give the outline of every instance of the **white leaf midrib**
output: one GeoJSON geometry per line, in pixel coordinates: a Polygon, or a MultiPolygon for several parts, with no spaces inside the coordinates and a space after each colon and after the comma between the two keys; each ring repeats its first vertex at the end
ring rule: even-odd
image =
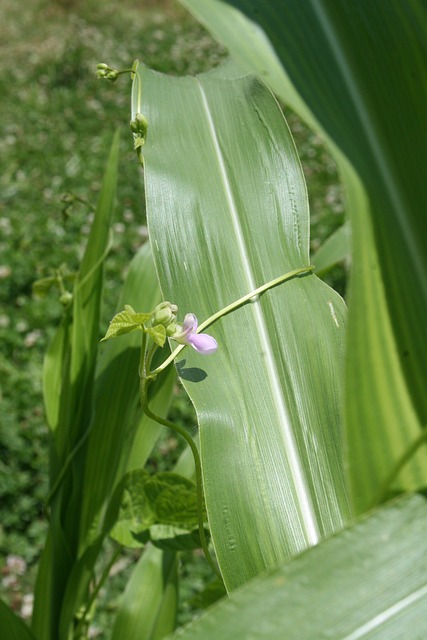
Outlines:
{"type": "Polygon", "coordinates": [[[347,636],[342,640],[359,640],[363,638],[371,637],[372,632],[379,629],[380,627],[423,598],[427,595],[427,585],[424,585],[419,588],[381,612],[347,636]]]}
{"type": "MultiPolygon", "coordinates": [[[[292,428],[292,424],[284,400],[280,385],[278,372],[271,343],[260,303],[256,302],[251,307],[263,351],[265,355],[266,369],[276,412],[284,440],[290,469],[307,542],[311,545],[318,544],[320,537],[311,499],[292,428]]],[[[231,187],[224,159],[206,94],[200,80],[196,78],[202,99],[202,103],[208,124],[208,128],[217,162],[222,183],[236,239],[238,252],[249,292],[258,287],[252,269],[236,204],[231,187]]]]}

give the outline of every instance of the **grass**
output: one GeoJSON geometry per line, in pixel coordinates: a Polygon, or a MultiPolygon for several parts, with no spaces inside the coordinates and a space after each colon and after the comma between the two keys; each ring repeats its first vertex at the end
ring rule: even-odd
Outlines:
{"type": "MultiPolygon", "coordinates": [[[[47,276],[64,263],[71,272],[77,268],[90,226],[91,206],[96,199],[113,130],[123,126],[117,213],[114,225],[114,245],[107,262],[106,319],[110,317],[130,258],[146,239],[143,184],[127,130],[129,118],[129,81],[126,76],[113,85],[96,79],[96,63],[103,61],[117,68],[128,67],[136,57],[159,71],[176,74],[197,73],[217,65],[226,54],[175,2],[120,2],[59,2],[34,0],[23,8],[13,0],[3,0],[0,6],[0,108],[2,115],[0,146],[0,369],[2,410],[0,420],[0,595],[25,617],[29,615],[36,562],[44,542],[46,526],[43,509],[47,488],[47,435],[41,395],[41,370],[43,355],[61,313],[61,304],[53,294],[40,301],[32,296],[33,280],[47,276]]],[[[317,136],[311,134],[293,114],[287,113],[308,182],[312,214],[312,246],[314,250],[343,220],[343,206],[336,168],[317,136]]],[[[208,577],[195,557],[188,557],[183,567],[185,596],[194,595],[208,577]]],[[[192,424],[193,412],[188,400],[180,393],[174,407],[175,416],[184,424],[192,424]]],[[[103,620],[126,579],[126,566],[117,578],[113,592],[104,593],[103,620]]],[[[180,448],[175,438],[166,433],[162,446],[172,462],[180,448]]],[[[332,283],[343,292],[345,278],[339,267],[332,275],[332,283]]],[[[191,617],[193,609],[188,603],[181,611],[181,623],[191,617]]],[[[153,468],[160,463],[160,456],[152,461],[153,468]]]]}

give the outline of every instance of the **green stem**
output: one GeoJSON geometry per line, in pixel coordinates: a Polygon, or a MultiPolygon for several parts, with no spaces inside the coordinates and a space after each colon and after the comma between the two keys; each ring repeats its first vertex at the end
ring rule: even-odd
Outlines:
{"type": "Polygon", "coordinates": [[[145,415],[160,424],[176,432],[185,439],[191,450],[194,459],[196,478],[197,502],[197,507],[198,527],[202,548],[208,562],[218,577],[222,578],[213,559],[209,551],[204,528],[203,507],[203,488],[201,462],[197,447],[191,436],[181,427],[153,413],[149,408],[146,399],[146,392],[144,393],[145,399],[143,408],[145,415]]]}
{"type": "MultiPolygon", "coordinates": [[[[142,338],[140,358],[139,369],[139,376],[141,381],[145,380],[147,376],[147,365],[146,367],[147,359],[147,334],[143,327],[142,332],[142,338]]],[[[141,403],[143,407],[143,401],[141,396],[141,403]]],[[[141,386],[140,389],[141,391],[141,386]]]]}
{"type": "MultiPolygon", "coordinates": [[[[225,307],[211,316],[198,327],[197,332],[198,334],[222,317],[230,313],[240,307],[249,302],[257,302],[260,296],[268,290],[279,285],[288,280],[304,275],[308,274],[313,272],[315,268],[312,264],[308,266],[293,270],[277,278],[270,281],[225,307]]],[[[168,366],[187,345],[180,344],[162,364],[149,374],[149,377],[154,377],[168,366]]]]}
{"type": "Polygon", "coordinates": [[[376,497],[373,501],[371,507],[372,508],[383,502],[386,498],[390,487],[403,468],[416,453],[419,448],[422,444],[427,442],[427,427],[424,427],[420,434],[407,450],[405,452],[397,462],[390,473],[387,477],[376,497]]]}
{"type": "Polygon", "coordinates": [[[194,459],[196,476],[197,508],[198,525],[201,544],[207,560],[216,574],[221,577],[209,551],[204,529],[203,510],[203,489],[201,463],[199,453],[196,445],[192,437],[187,433],[185,429],[153,413],[148,406],[148,388],[152,379],[147,376],[155,350],[156,344],[147,350],[147,334],[143,331],[141,350],[141,357],[139,370],[140,380],[140,400],[143,411],[146,416],[163,426],[171,429],[185,439],[191,450],[194,459]]]}
{"type": "Polygon", "coordinates": [[[117,74],[118,76],[124,74],[128,73],[132,74],[134,73],[134,69],[133,68],[129,68],[127,69],[117,70],[117,74]]]}
{"type": "Polygon", "coordinates": [[[146,416],[163,426],[171,429],[185,439],[191,450],[195,465],[197,500],[197,512],[199,532],[202,548],[208,562],[216,574],[221,578],[220,574],[210,554],[204,528],[203,511],[203,487],[201,461],[197,447],[192,437],[181,427],[153,413],[148,406],[148,387],[152,380],[147,374],[150,369],[151,361],[156,349],[155,343],[147,351],[147,334],[143,331],[141,350],[141,356],[139,369],[140,381],[140,400],[143,411],[146,416]]]}
{"type": "Polygon", "coordinates": [[[75,639],[79,640],[80,634],[82,630],[84,625],[87,624],[87,618],[90,611],[95,601],[98,596],[100,590],[107,579],[109,575],[111,569],[114,564],[120,555],[122,550],[119,545],[115,550],[110,560],[104,569],[97,584],[92,593],[88,601],[84,611],[80,620],[73,634],[75,639]]]}

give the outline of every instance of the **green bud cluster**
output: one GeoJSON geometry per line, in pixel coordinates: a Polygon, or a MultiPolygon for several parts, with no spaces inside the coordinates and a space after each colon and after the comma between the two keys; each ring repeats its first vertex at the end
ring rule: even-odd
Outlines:
{"type": "Polygon", "coordinates": [[[61,295],[59,299],[60,303],[65,307],[69,305],[71,302],[73,298],[73,297],[72,293],[68,291],[64,291],[61,295]]]}
{"type": "Polygon", "coordinates": [[[151,322],[152,326],[155,326],[161,324],[167,329],[171,324],[175,324],[178,307],[174,304],[167,301],[161,303],[154,309],[152,313],[151,322]]]}
{"type": "Polygon", "coordinates": [[[145,135],[147,131],[148,127],[148,122],[146,117],[142,113],[137,113],[134,118],[130,123],[130,127],[132,132],[136,134],[145,135]]]}
{"type": "Polygon", "coordinates": [[[178,308],[175,304],[165,301],[156,306],[151,315],[150,324],[146,331],[151,335],[154,340],[159,346],[163,346],[166,337],[170,337],[174,336],[177,330],[176,317],[178,312],[178,308]]]}
{"type": "Polygon", "coordinates": [[[106,79],[112,81],[112,82],[116,80],[120,74],[119,71],[110,67],[104,63],[99,63],[97,66],[97,77],[106,79]]]}
{"type": "Polygon", "coordinates": [[[146,117],[141,113],[137,113],[134,118],[130,123],[130,129],[134,135],[135,149],[142,147],[145,143],[147,134],[148,126],[148,121],[146,117]]]}

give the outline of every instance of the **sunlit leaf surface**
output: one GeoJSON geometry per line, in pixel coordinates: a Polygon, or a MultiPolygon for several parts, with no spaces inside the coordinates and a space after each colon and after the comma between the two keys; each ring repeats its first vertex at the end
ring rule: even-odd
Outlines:
{"type": "Polygon", "coordinates": [[[395,503],[375,513],[351,528],[329,539],[266,576],[255,580],[219,603],[199,619],[170,638],[185,640],[216,640],[223,637],[238,640],[316,640],[323,638],[346,640],[374,639],[381,640],[399,639],[418,640],[427,635],[427,539],[424,532],[427,525],[426,497],[416,496],[395,503]]]}
{"type": "MultiPolygon", "coordinates": [[[[351,279],[346,405],[348,463],[352,498],[357,511],[364,511],[379,498],[402,457],[418,440],[427,423],[427,395],[425,391],[425,373],[427,369],[427,341],[425,337],[425,320],[427,313],[427,251],[425,241],[427,226],[422,204],[425,200],[427,139],[424,134],[427,117],[427,7],[418,0],[379,2],[368,0],[321,0],[314,2],[295,0],[269,0],[260,4],[248,0],[180,0],[230,51],[244,70],[256,70],[278,95],[329,141],[342,175],[353,231],[353,270],[351,279]]],[[[426,485],[427,481],[427,449],[424,445],[410,463],[405,465],[391,486],[392,490],[404,490],[426,485]]]]}
{"type": "MultiPolygon", "coordinates": [[[[340,297],[312,275],[294,279],[265,293],[260,299],[221,319],[209,329],[219,344],[218,353],[204,358],[187,348],[176,365],[198,412],[207,510],[215,548],[228,589],[236,587],[254,575],[313,544],[344,525],[348,512],[343,480],[340,408],[346,309],[340,297]]],[[[190,311],[202,321],[216,311],[283,273],[308,265],[308,208],[305,184],[290,134],[273,96],[253,77],[237,78],[229,67],[197,78],[169,78],[140,67],[134,83],[132,116],[141,111],[149,121],[144,157],[148,223],[163,296],[179,306],[181,316],[190,311]]]]}
{"type": "Polygon", "coordinates": [[[163,638],[175,628],[178,593],[177,580],[177,563],[176,554],[172,552],[164,552],[153,547],[148,546],[136,565],[131,577],[121,598],[118,612],[113,625],[112,640],[156,640],[163,638]]]}

